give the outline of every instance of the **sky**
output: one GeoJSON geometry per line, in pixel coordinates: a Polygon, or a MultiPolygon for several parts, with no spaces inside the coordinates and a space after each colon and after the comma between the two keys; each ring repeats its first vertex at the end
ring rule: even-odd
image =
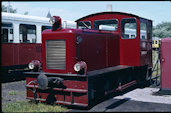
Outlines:
{"type": "MultiPolygon", "coordinates": [[[[34,2],[26,1],[10,1],[10,6],[11,4],[14,9],[17,9],[17,13],[22,14],[23,14],[28,11],[28,15],[46,17],[49,10],[51,14],[51,16],[60,16],[63,20],[67,20],[74,21],[84,16],[95,13],[107,11],[107,5],[112,5],[112,11],[123,12],[134,14],[139,16],[142,17],[152,20],[154,26],[162,22],[171,22],[171,2],[169,1],[63,1],[38,1],[34,2]]],[[[0,4],[7,6],[9,2],[5,1],[4,1],[0,4]]]]}

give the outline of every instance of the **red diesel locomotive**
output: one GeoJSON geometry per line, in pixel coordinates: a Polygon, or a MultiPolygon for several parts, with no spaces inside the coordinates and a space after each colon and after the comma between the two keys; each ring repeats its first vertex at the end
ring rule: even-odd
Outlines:
{"type": "Polygon", "coordinates": [[[27,99],[31,99],[43,102],[68,105],[72,105],[88,107],[96,103],[102,98],[113,92],[122,90],[135,84],[144,82],[150,79],[152,67],[152,21],[132,14],[117,12],[102,12],[100,13],[92,14],[76,20],[77,25],[77,29],[67,29],[61,27],[61,18],[54,15],[51,19],[52,25],[53,23],[52,29],[46,30],[42,33],[42,71],[34,70],[37,67],[33,61],[29,65],[33,72],[27,72],[26,82],[27,92],[27,99]]]}

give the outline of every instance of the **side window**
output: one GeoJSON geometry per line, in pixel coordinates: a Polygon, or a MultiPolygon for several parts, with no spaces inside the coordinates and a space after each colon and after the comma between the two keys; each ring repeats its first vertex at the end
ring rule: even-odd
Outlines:
{"type": "Polygon", "coordinates": [[[147,24],[147,35],[148,39],[152,39],[152,23],[149,21],[147,24]]]}
{"type": "Polygon", "coordinates": [[[93,25],[93,29],[98,30],[102,30],[115,31],[118,29],[118,21],[115,19],[111,19],[113,20],[98,20],[94,21],[93,25]]]}
{"type": "Polygon", "coordinates": [[[129,19],[122,19],[121,22],[121,35],[122,39],[135,39],[137,35],[137,31],[136,27],[137,29],[136,19],[132,18],[127,18],[129,19]]]}
{"type": "Polygon", "coordinates": [[[51,29],[53,27],[49,26],[42,26],[42,32],[47,29],[51,29]]]}
{"type": "Polygon", "coordinates": [[[20,33],[20,42],[23,43],[36,43],[36,26],[34,25],[22,24],[21,23],[19,27],[20,33]]]}
{"type": "Polygon", "coordinates": [[[13,27],[12,23],[2,23],[1,30],[1,42],[4,43],[12,43],[13,41],[14,36],[13,35],[13,27]]]}
{"type": "Polygon", "coordinates": [[[147,39],[147,27],[146,23],[142,22],[140,24],[140,39],[147,39]]]}
{"type": "Polygon", "coordinates": [[[91,29],[91,22],[89,21],[79,21],[78,24],[78,29],[91,29]]]}

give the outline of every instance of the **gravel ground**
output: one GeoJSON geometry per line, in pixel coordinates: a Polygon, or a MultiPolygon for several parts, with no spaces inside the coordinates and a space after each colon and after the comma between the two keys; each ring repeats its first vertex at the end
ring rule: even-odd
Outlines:
{"type": "Polygon", "coordinates": [[[8,103],[19,101],[24,101],[26,97],[26,93],[25,80],[21,81],[15,82],[6,83],[2,83],[1,86],[2,94],[1,92],[2,100],[2,105],[8,103]]]}
{"type": "MultiPolygon", "coordinates": [[[[112,98],[112,99],[107,100],[95,106],[89,110],[87,111],[90,112],[171,112],[171,105],[167,104],[162,104],[149,102],[145,102],[130,100],[129,98],[119,99],[112,98]]],[[[71,112],[73,112],[72,110],[71,112]]]]}
{"type": "MultiPolygon", "coordinates": [[[[156,95],[155,93],[159,91],[159,87],[155,88],[151,88],[147,87],[148,88],[137,88],[128,92],[123,94],[124,95],[116,96],[114,97],[98,104],[90,109],[91,110],[80,110],[82,111],[75,109],[71,110],[70,112],[103,112],[124,111],[148,111],[171,111],[171,95],[156,95]]],[[[23,101],[26,100],[26,93],[25,80],[20,81],[7,83],[2,83],[1,87],[2,91],[2,105],[8,103],[19,101],[23,101]],[[10,92],[15,92],[18,94],[13,94],[10,92]]]]}
{"type": "Polygon", "coordinates": [[[138,101],[145,102],[150,102],[157,103],[170,104],[171,106],[171,95],[157,95],[157,92],[161,89],[159,88],[152,88],[146,87],[148,88],[141,88],[143,89],[138,88],[123,95],[114,97],[115,99],[119,99],[130,98],[128,99],[138,101]]]}

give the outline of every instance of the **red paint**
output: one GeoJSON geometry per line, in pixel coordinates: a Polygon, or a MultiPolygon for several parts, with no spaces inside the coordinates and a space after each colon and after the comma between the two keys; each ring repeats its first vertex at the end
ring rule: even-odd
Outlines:
{"type": "Polygon", "coordinates": [[[140,56],[140,64],[141,66],[146,65],[148,65],[151,69],[152,67],[152,21],[143,19],[140,19],[140,22],[142,22],[146,23],[146,27],[147,31],[146,33],[147,39],[140,39],[140,53],[141,51],[140,56]]]}
{"type": "Polygon", "coordinates": [[[101,69],[108,67],[115,66],[119,64],[119,55],[118,57],[119,51],[119,35],[118,33],[114,33],[102,31],[88,30],[80,30],[83,31],[76,35],[82,37],[82,42],[79,44],[77,44],[77,56],[78,60],[76,61],[80,61],[81,60],[86,62],[87,63],[88,71],[96,70],[101,69]]]}
{"type": "Polygon", "coordinates": [[[73,73],[75,72],[73,68],[74,64],[76,63],[75,58],[76,51],[75,47],[76,43],[75,38],[75,33],[72,33],[76,31],[72,29],[61,29],[63,30],[56,31],[46,30],[47,31],[43,32],[42,37],[42,57],[43,67],[42,67],[44,72],[61,73],[73,73]],[[48,69],[46,67],[46,40],[59,40],[62,39],[66,41],[66,70],[62,70],[48,69]]]}
{"type": "Polygon", "coordinates": [[[170,89],[171,91],[171,38],[162,38],[161,41],[161,88],[164,89],[170,89]]]}
{"type": "MultiPolygon", "coordinates": [[[[67,88],[66,89],[58,88],[53,88],[54,91],[58,91],[59,93],[60,94],[55,94],[55,96],[57,99],[56,103],[63,103],[61,104],[69,103],[65,105],[71,105],[72,103],[83,104],[87,106],[88,106],[88,87],[87,80],[84,81],[64,80],[63,83],[67,88]],[[75,93],[74,95],[75,92],[79,93],[79,95],[78,97],[75,93]]],[[[34,84],[32,83],[28,85],[26,85],[27,89],[27,98],[32,98],[33,100],[33,92],[29,90],[28,89],[28,88],[32,88],[32,89],[34,88],[34,84]]],[[[37,97],[38,100],[44,100],[44,101],[46,100],[48,95],[50,94],[48,93],[37,93],[38,96],[37,97]],[[40,98],[39,99],[39,94],[42,97],[40,98]]],[[[26,80],[26,84],[27,84],[31,81],[36,80],[36,78],[27,77],[26,80]]],[[[35,85],[36,89],[38,87],[36,83],[35,85]]]]}
{"type": "MultiPolygon", "coordinates": [[[[116,33],[120,34],[121,28],[120,29],[121,23],[121,19],[126,18],[136,18],[137,26],[137,38],[135,39],[122,39],[120,35],[119,36],[116,36],[117,38],[118,37],[119,41],[114,40],[116,41],[112,44],[119,50],[113,50],[115,51],[114,54],[116,54],[112,57],[112,56],[113,54],[108,55],[111,56],[112,58],[110,59],[118,59],[114,61],[112,61],[116,64],[125,65],[135,66],[152,65],[152,59],[151,61],[152,56],[151,52],[150,54],[151,49],[148,49],[148,53],[146,58],[141,56],[140,55],[140,48],[142,51],[142,47],[141,49],[140,45],[142,41],[140,41],[140,23],[139,21],[140,19],[141,18],[135,15],[127,14],[118,12],[114,13],[110,12],[106,12],[104,13],[99,13],[90,15],[82,18],[76,21],[90,21],[92,24],[95,20],[112,19],[117,19],[119,24],[118,26],[118,30],[114,32],[110,32],[112,33],[116,33]],[[145,62],[143,61],[148,60],[145,62]],[[116,61],[120,60],[119,61],[119,62],[116,61]]],[[[153,21],[142,18],[146,21],[150,23],[153,21]]],[[[150,43],[151,39],[147,40],[146,39],[147,43],[150,43]]],[[[110,49],[114,49],[112,47],[112,45],[110,49]]],[[[115,36],[114,34],[112,37],[115,37],[115,36]]],[[[114,64],[112,65],[109,66],[114,66],[114,64]]],[[[94,27],[92,26],[91,26],[92,28],[94,27]]],[[[152,37],[151,35],[150,37],[152,37]]],[[[98,46],[97,44],[96,46],[98,46]]],[[[104,59],[103,57],[102,59],[104,59]]]]}
{"type": "Polygon", "coordinates": [[[4,66],[8,66],[21,65],[28,64],[33,60],[37,60],[41,61],[41,44],[26,44],[22,43],[18,44],[12,43],[9,43],[5,44],[1,44],[1,61],[2,67],[4,66]]]}

